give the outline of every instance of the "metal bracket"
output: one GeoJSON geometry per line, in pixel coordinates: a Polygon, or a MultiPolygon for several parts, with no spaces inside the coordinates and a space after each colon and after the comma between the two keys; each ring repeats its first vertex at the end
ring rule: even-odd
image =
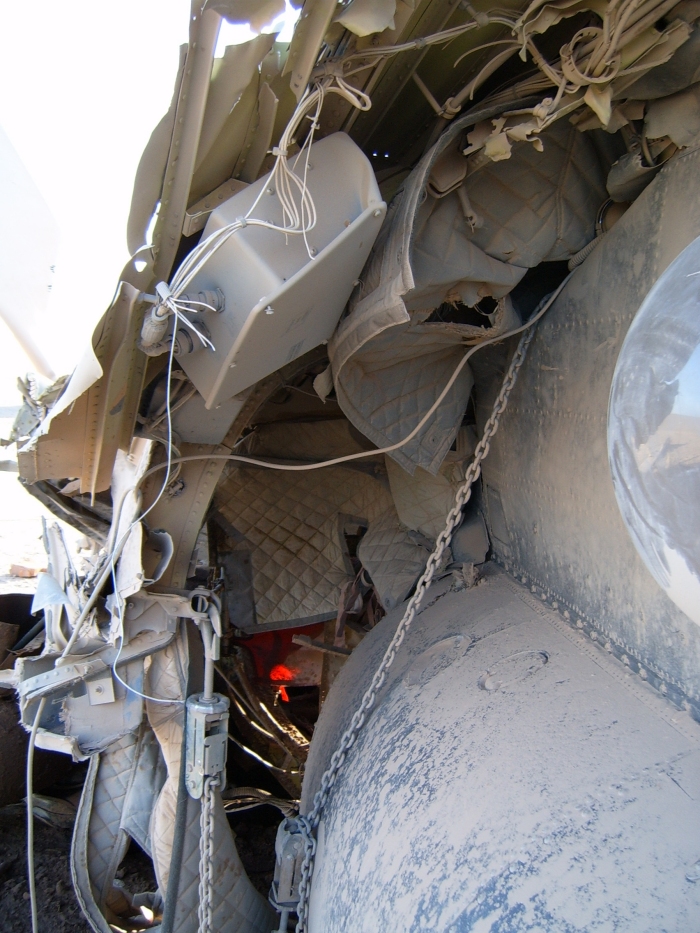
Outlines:
{"type": "Polygon", "coordinates": [[[186,784],[189,795],[195,799],[201,799],[205,778],[225,774],[227,757],[229,706],[229,699],[215,693],[208,699],[202,694],[197,694],[188,698],[186,706],[186,784]]]}
{"type": "Polygon", "coordinates": [[[304,852],[303,836],[295,819],[285,818],[278,828],[275,843],[276,861],[273,880],[269,896],[270,903],[281,916],[278,931],[286,931],[289,913],[296,909],[299,899],[298,891],[304,852]]]}

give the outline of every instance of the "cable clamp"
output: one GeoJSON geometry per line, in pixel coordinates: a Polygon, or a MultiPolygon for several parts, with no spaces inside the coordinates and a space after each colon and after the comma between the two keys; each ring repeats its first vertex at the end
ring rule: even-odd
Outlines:
{"type": "Polygon", "coordinates": [[[241,216],[237,218],[236,219],[236,223],[242,227],[244,228],[248,226],[248,221],[246,217],[245,216],[241,216]]]}
{"type": "Polygon", "coordinates": [[[156,292],[163,302],[165,302],[169,299],[173,297],[168,284],[162,281],[157,283],[155,287],[156,292]]]}
{"type": "Polygon", "coordinates": [[[286,158],[288,155],[288,150],[280,148],[276,146],[272,148],[272,155],[276,157],[282,156],[286,158]]]}

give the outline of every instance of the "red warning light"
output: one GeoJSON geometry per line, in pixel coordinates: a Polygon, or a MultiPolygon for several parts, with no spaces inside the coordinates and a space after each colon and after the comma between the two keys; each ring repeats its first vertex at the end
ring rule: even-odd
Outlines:
{"type": "Polygon", "coordinates": [[[293,681],[295,672],[291,670],[283,664],[276,664],[270,671],[270,680],[274,682],[293,681]]]}

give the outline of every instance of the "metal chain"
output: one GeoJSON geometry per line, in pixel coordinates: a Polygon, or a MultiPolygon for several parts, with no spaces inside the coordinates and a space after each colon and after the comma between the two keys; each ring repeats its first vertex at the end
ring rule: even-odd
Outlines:
{"type": "Polygon", "coordinates": [[[457,526],[460,522],[463,508],[470,498],[473,485],[481,473],[481,465],[489,451],[491,441],[496,432],[536,328],[533,326],[524,331],[506,374],[472,461],[467,469],[464,482],[457,493],[454,506],[448,514],[445,527],[438,537],[435,548],[408,604],[406,610],[361,702],[331,759],[329,766],[322,777],[320,787],[315,795],[312,809],[307,816],[298,816],[296,823],[304,841],[304,853],[299,884],[296,933],[307,933],[309,899],[316,847],[315,833],[330,793],[346,760],[349,751],[362,728],[391,667],[401,644],[419,609],[425,593],[429,587],[457,526]]]}
{"type": "Polygon", "coordinates": [[[214,810],[215,788],[219,786],[221,778],[217,775],[205,778],[201,800],[200,829],[199,902],[198,913],[199,933],[214,933],[213,922],[213,874],[215,817],[214,810]]]}

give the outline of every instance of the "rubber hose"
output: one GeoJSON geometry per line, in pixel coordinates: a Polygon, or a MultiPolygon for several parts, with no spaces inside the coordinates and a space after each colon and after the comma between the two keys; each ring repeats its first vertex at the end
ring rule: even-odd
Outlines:
{"type": "Polygon", "coordinates": [[[602,234],[597,236],[573,256],[570,259],[568,263],[568,269],[570,272],[583,263],[587,257],[591,254],[601,241],[606,234],[602,234]]]}
{"type": "Polygon", "coordinates": [[[18,641],[10,650],[14,652],[21,650],[33,640],[43,629],[45,625],[45,619],[42,614],[42,618],[27,632],[18,641]]]}

